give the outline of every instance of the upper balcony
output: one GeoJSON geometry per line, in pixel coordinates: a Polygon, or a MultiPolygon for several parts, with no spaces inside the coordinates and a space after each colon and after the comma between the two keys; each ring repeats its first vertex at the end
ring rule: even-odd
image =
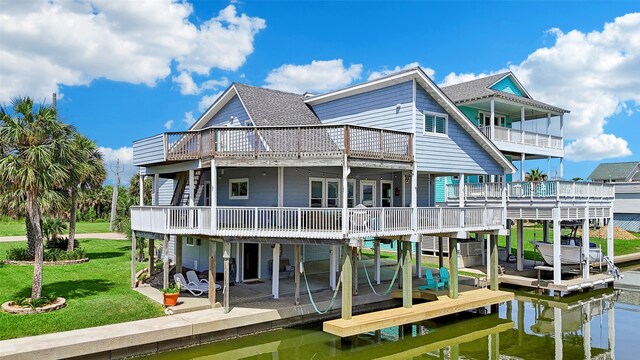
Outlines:
{"type": "Polygon", "coordinates": [[[134,165],[142,166],[167,162],[194,160],[210,158],[240,162],[254,160],[298,161],[304,159],[342,160],[345,155],[351,159],[387,161],[409,163],[413,161],[412,133],[348,125],[319,125],[317,126],[271,127],[213,127],[195,131],[166,133],[134,142],[134,165]]]}
{"type": "Polygon", "coordinates": [[[525,153],[556,157],[560,157],[564,156],[563,145],[563,138],[558,136],[499,126],[494,126],[492,131],[492,127],[487,126],[479,128],[487,137],[492,140],[501,151],[508,153],[525,153]]]}

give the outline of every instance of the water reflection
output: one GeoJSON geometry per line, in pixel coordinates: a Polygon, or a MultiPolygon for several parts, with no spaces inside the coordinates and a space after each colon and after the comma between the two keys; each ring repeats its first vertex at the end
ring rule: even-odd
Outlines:
{"type": "MultiPolygon", "coordinates": [[[[270,332],[151,356],[150,359],[328,359],[474,359],[485,360],[503,358],[540,359],[615,359],[615,305],[619,297],[619,292],[608,291],[560,300],[518,292],[515,301],[502,305],[497,313],[484,316],[469,314],[448,317],[411,325],[390,328],[353,337],[346,341],[322,332],[319,325],[270,332]]],[[[624,313],[633,319],[634,325],[640,322],[640,306],[624,304],[633,311],[624,313]]],[[[634,347],[633,343],[620,344],[626,348],[634,347]]],[[[635,350],[621,352],[633,354],[635,350]]]]}

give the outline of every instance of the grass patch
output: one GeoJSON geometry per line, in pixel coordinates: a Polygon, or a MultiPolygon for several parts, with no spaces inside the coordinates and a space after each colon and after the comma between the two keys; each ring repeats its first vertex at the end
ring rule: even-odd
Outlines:
{"type": "MultiPolygon", "coordinates": [[[[24,219],[20,221],[6,221],[0,222],[0,236],[22,236],[26,235],[26,231],[24,219]]],[[[104,233],[109,232],[109,222],[76,222],[76,234],[97,233],[104,233]]]]}
{"type": "MultiPolygon", "coordinates": [[[[60,296],[66,298],[68,307],[50,313],[27,315],[13,315],[0,312],[0,340],[110,324],[162,316],[164,311],[161,306],[130,288],[130,243],[125,240],[110,240],[88,239],[79,242],[91,260],[84,264],[61,266],[45,266],[43,272],[43,294],[60,296]]],[[[0,265],[0,304],[17,298],[30,296],[33,266],[0,265]]],[[[0,242],[0,260],[4,260],[8,249],[13,247],[24,246],[24,242],[0,242]]]]}
{"type": "MultiPolygon", "coordinates": [[[[524,254],[526,259],[537,260],[542,260],[538,253],[534,251],[531,241],[543,241],[543,229],[540,227],[524,227],[524,254]]],[[[633,240],[618,240],[614,239],[614,255],[623,255],[640,252],[640,238],[633,240]]],[[[601,247],[606,256],[607,243],[606,239],[591,237],[590,241],[601,247]]],[[[511,251],[514,255],[516,252],[516,247],[517,229],[512,227],[511,247],[511,251]]],[[[498,244],[499,247],[506,247],[506,237],[499,235],[498,244]]],[[[549,230],[549,238],[551,242],[553,239],[553,231],[549,230]]]]}

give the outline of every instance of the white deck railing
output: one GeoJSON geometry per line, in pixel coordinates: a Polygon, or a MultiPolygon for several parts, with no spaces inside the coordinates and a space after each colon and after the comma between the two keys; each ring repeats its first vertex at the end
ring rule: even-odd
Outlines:
{"type": "Polygon", "coordinates": [[[399,236],[403,235],[451,232],[455,231],[500,229],[504,223],[502,208],[496,207],[457,208],[453,207],[418,207],[418,222],[415,230],[412,225],[413,208],[348,208],[345,219],[341,208],[265,207],[216,207],[215,226],[212,226],[211,207],[143,206],[133,206],[131,210],[132,230],[168,234],[194,234],[218,236],[261,237],[327,238],[338,239],[349,237],[399,236]]]}
{"type": "Polygon", "coordinates": [[[481,130],[490,140],[535,146],[554,149],[563,149],[563,144],[562,137],[532,132],[516,129],[498,126],[494,126],[494,132],[492,135],[490,126],[481,127],[481,130]]]}
{"type": "MultiPolygon", "coordinates": [[[[602,200],[613,199],[615,195],[614,185],[610,184],[582,182],[560,181],[546,181],[532,182],[527,181],[523,182],[512,182],[506,183],[506,201],[514,201],[522,199],[550,199],[563,200],[572,199],[587,200],[591,199],[596,200],[602,200]]],[[[500,200],[502,197],[503,183],[483,183],[481,184],[465,184],[464,187],[465,198],[469,200],[476,200],[480,199],[491,200],[500,200]]],[[[459,184],[447,184],[445,188],[446,201],[453,201],[459,199],[459,184]]]]}

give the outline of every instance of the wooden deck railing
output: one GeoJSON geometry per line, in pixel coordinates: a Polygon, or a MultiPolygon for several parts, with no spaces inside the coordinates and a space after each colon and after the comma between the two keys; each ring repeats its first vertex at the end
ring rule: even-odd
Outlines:
{"type": "Polygon", "coordinates": [[[319,125],[314,126],[280,127],[214,127],[196,131],[165,133],[164,138],[166,151],[165,158],[169,161],[191,160],[205,157],[228,158],[274,158],[278,159],[297,158],[322,158],[348,156],[356,158],[401,161],[413,161],[412,138],[413,134],[404,132],[347,125],[319,125]]]}
{"type": "Polygon", "coordinates": [[[498,126],[493,127],[495,133],[491,134],[491,126],[486,126],[481,128],[481,130],[490,140],[501,141],[518,144],[522,144],[547,148],[556,149],[563,149],[563,144],[562,137],[546,134],[532,132],[516,129],[498,126]]]}
{"type": "Polygon", "coordinates": [[[345,219],[341,208],[269,207],[216,207],[215,228],[211,216],[211,207],[163,206],[131,206],[132,230],[168,234],[193,234],[223,236],[258,237],[332,238],[357,237],[394,236],[462,231],[500,229],[504,223],[502,208],[497,207],[479,208],[464,208],[442,207],[418,208],[418,222],[415,230],[412,225],[413,208],[349,208],[345,219]],[[343,229],[347,229],[347,233],[343,233],[343,229]]]}
{"type": "MultiPolygon", "coordinates": [[[[614,185],[610,184],[600,183],[561,181],[543,181],[535,182],[526,181],[522,182],[512,182],[506,183],[506,197],[507,201],[511,200],[526,199],[595,199],[599,200],[604,199],[613,199],[615,195],[614,185]]],[[[465,198],[471,200],[481,199],[492,200],[498,200],[502,198],[502,189],[504,188],[502,183],[485,183],[481,184],[464,184],[465,198]]],[[[459,198],[459,184],[447,184],[445,187],[445,194],[448,202],[459,198]]]]}

